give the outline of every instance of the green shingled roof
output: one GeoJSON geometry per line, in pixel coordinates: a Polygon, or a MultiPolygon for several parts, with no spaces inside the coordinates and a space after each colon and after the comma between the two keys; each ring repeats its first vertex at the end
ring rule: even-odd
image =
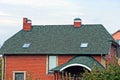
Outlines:
{"type": "MultiPolygon", "coordinates": [[[[75,64],[75,66],[77,65],[78,66],[80,64],[81,65],[81,64],[87,66],[87,68],[89,68],[91,70],[94,69],[98,67],[102,69],[106,69],[103,67],[103,65],[100,64],[98,61],[95,60],[93,57],[90,56],[77,56],[72,59],[66,63],[59,66],[58,66],[52,69],[51,71],[61,71],[67,68],[66,66],[69,66],[75,64]],[[78,64],[78,65],[77,64],[78,64]],[[65,67],[66,67],[66,68],[65,67]],[[64,68],[64,69],[63,69],[64,68]]],[[[81,66],[82,68],[83,66],[81,66]]]]}
{"type": "Polygon", "coordinates": [[[106,30],[103,25],[95,24],[97,25],[83,25],[79,28],[74,28],[74,26],[72,25],[44,25],[32,26],[32,30],[30,31],[24,31],[22,30],[17,33],[6,41],[2,47],[0,51],[1,51],[0,53],[7,54],[106,54],[108,53],[113,39],[109,33],[106,30]],[[88,43],[88,46],[83,48],[84,47],[80,47],[81,43],[88,43]],[[28,43],[30,44],[29,47],[25,48],[23,48],[24,43],[28,43]]]}

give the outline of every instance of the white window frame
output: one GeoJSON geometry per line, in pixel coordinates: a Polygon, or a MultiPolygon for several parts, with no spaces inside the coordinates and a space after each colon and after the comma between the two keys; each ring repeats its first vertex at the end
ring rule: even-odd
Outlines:
{"type": "Polygon", "coordinates": [[[50,63],[49,62],[50,58],[49,57],[51,56],[55,56],[56,58],[56,64],[55,68],[57,66],[58,62],[58,57],[55,55],[48,55],[48,70],[48,74],[52,74],[53,72],[50,71],[49,67],[50,63]]]}
{"type": "Polygon", "coordinates": [[[82,43],[81,43],[80,47],[83,48],[84,48],[88,47],[88,43],[84,43],[86,42],[82,43]]]}
{"type": "Polygon", "coordinates": [[[31,44],[32,43],[24,43],[22,47],[23,48],[29,48],[31,44]]]}
{"type": "Polygon", "coordinates": [[[18,73],[23,73],[24,75],[24,80],[26,80],[26,71],[13,71],[13,80],[15,80],[15,74],[18,73]]]}

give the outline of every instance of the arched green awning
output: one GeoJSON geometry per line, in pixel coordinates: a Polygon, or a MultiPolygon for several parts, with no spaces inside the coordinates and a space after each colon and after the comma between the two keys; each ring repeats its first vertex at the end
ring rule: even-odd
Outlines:
{"type": "Polygon", "coordinates": [[[102,65],[92,57],[90,56],[77,56],[71,59],[71,60],[66,63],[56,67],[51,70],[52,71],[62,71],[67,68],[70,67],[75,66],[79,66],[83,67],[88,70],[90,71],[95,68],[98,67],[104,69],[105,69],[103,65],[102,65]]]}

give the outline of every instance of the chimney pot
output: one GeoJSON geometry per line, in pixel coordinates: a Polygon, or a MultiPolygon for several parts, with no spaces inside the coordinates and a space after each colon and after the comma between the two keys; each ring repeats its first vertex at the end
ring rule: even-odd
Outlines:
{"type": "Polygon", "coordinates": [[[74,26],[75,28],[79,28],[81,26],[82,22],[83,21],[79,18],[75,18],[74,21],[74,26]]]}
{"type": "Polygon", "coordinates": [[[32,23],[32,21],[31,20],[27,20],[27,23],[32,23]]]}

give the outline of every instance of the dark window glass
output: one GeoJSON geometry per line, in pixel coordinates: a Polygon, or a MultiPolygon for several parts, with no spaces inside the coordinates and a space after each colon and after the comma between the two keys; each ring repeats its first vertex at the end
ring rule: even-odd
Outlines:
{"type": "Polygon", "coordinates": [[[24,73],[15,73],[15,80],[24,80],[24,73]]]}

